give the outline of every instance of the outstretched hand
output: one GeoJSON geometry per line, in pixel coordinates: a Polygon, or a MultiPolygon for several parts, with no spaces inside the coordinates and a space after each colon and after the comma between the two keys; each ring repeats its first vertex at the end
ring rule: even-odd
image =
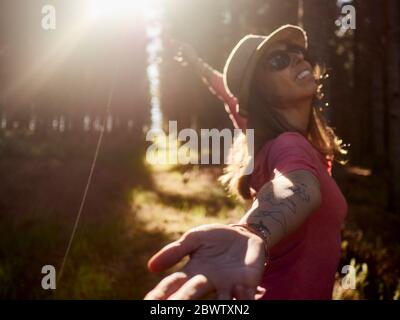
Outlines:
{"type": "Polygon", "coordinates": [[[195,50],[190,44],[173,39],[169,39],[169,46],[174,54],[174,59],[180,63],[185,66],[188,64],[194,64],[198,61],[198,56],[195,50]]]}
{"type": "Polygon", "coordinates": [[[210,293],[215,291],[218,299],[225,300],[234,298],[239,299],[254,299],[264,270],[265,258],[265,249],[262,239],[247,230],[220,224],[213,224],[197,227],[187,232],[178,240],[167,245],[151,258],[148,263],[149,270],[155,272],[166,270],[174,265],[187,255],[191,258],[182,271],[173,273],[165,278],[151,291],[146,295],[145,299],[198,299],[210,293]]]}

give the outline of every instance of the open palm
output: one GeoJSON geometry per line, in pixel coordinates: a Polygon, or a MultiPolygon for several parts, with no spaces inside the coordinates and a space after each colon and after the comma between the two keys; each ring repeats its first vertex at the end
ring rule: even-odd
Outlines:
{"type": "Polygon", "coordinates": [[[166,246],[150,259],[148,266],[151,271],[162,271],[174,265],[187,255],[191,257],[181,272],[176,272],[162,280],[152,291],[147,294],[146,299],[197,299],[215,290],[219,299],[230,299],[234,297],[238,299],[254,299],[264,268],[265,258],[265,249],[262,239],[244,229],[235,228],[220,224],[211,224],[192,229],[178,240],[166,246]]]}

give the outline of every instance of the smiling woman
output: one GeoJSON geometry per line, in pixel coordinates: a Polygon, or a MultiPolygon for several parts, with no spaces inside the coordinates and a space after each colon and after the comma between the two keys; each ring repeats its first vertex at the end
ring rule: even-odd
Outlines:
{"type": "Polygon", "coordinates": [[[217,92],[226,91],[220,96],[227,97],[226,102],[234,120],[245,118],[245,121],[234,121],[238,125],[243,124],[242,130],[250,128],[254,130],[254,169],[250,174],[244,170],[252,161],[246,156],[250,145],[248,136],[231,148],[231,155],[242,160],[240,164],[229,165],[223,178],[232,193],[253,201],[252,206],[237,224],[229,225],[217,224],[200,226],[188,231],[178,240],[166,246],[150,259],[148,266],[151,271],[164,271],[189,254],[190,259],[180,272],[174,273],[163,280],[147,295],[145,299],[199,299],[209,292],[216,291],[218,299],[331,299],[335,275],[340,256],[340,230],[347,211],[347,203],[331,175],[331,163],[334,157],[343,153],[340,141],[318,112],[316,101],[319,90],[320,73],[307,53],[308,39],[304,30],[298,26],[284,25],[268,35],[248,35],[242,38],[233,49],[226,62],[223,75],[206,66],[192,54],[194,64],[198,64],[202,75],[217,92]]]}

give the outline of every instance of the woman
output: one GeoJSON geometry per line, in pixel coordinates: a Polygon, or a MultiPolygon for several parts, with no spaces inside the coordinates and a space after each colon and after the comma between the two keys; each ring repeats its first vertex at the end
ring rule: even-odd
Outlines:
{"type": "MultiPolygon", "coordinates": [[[[317,81],[320,77],[317,67],[312,65],[306,57],[307,37],[303,29],[286,24],[267,36],[245,36],[231,52],[224,69],[223,80],[230,93],[230,110],[236,125],[254,129],[256,154],[254,170],[251,175],[243,175],[244,162],[240,168],[228,168],[224,178],[231,190],[246,199],[253,199],[252,208],[234,225],[217,224],[201,226],[188,231],[178,240],[166,246],[150,259],[148,266],[151,271],[161,271],[170,267],[189,254],[190,259],[183,269],[165,278],[147,295],[146,299],[197,299],[214,290],[219,299],[253,299],[258,296],[264,299],[331,299],[335,274],[338,267],[341,245],[340,230],[347,211],[347,203],[331,175],[331,162],[334,156],[344,153],[336,136],[326,124],[316,105],[319,88],[317,81]],[[239,100],[237,106],[233,96],[239,100]]],[[[234,144],[232,152],[246,154],[246,146],[234,144]]]]}

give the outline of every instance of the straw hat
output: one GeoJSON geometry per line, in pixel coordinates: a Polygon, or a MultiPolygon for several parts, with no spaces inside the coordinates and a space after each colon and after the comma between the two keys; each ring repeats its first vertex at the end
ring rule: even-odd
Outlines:
{"type": "Polygon", "coordinates": [[[270,45],[277,42],[286,41],[307,49],[307,36],[305,31],[300,27],[292,25],[284,25],[271,33],[267,36],[255,35],[247,35],[241,39],[233,49],[228,58],[224,68],[224,83],[227,89],[237,98],[239,102],[237,111],[243,116],[247,116],[248,112],[247,106],[248,102],[250,87],[254,72],[258,62],[270,45]]]}

